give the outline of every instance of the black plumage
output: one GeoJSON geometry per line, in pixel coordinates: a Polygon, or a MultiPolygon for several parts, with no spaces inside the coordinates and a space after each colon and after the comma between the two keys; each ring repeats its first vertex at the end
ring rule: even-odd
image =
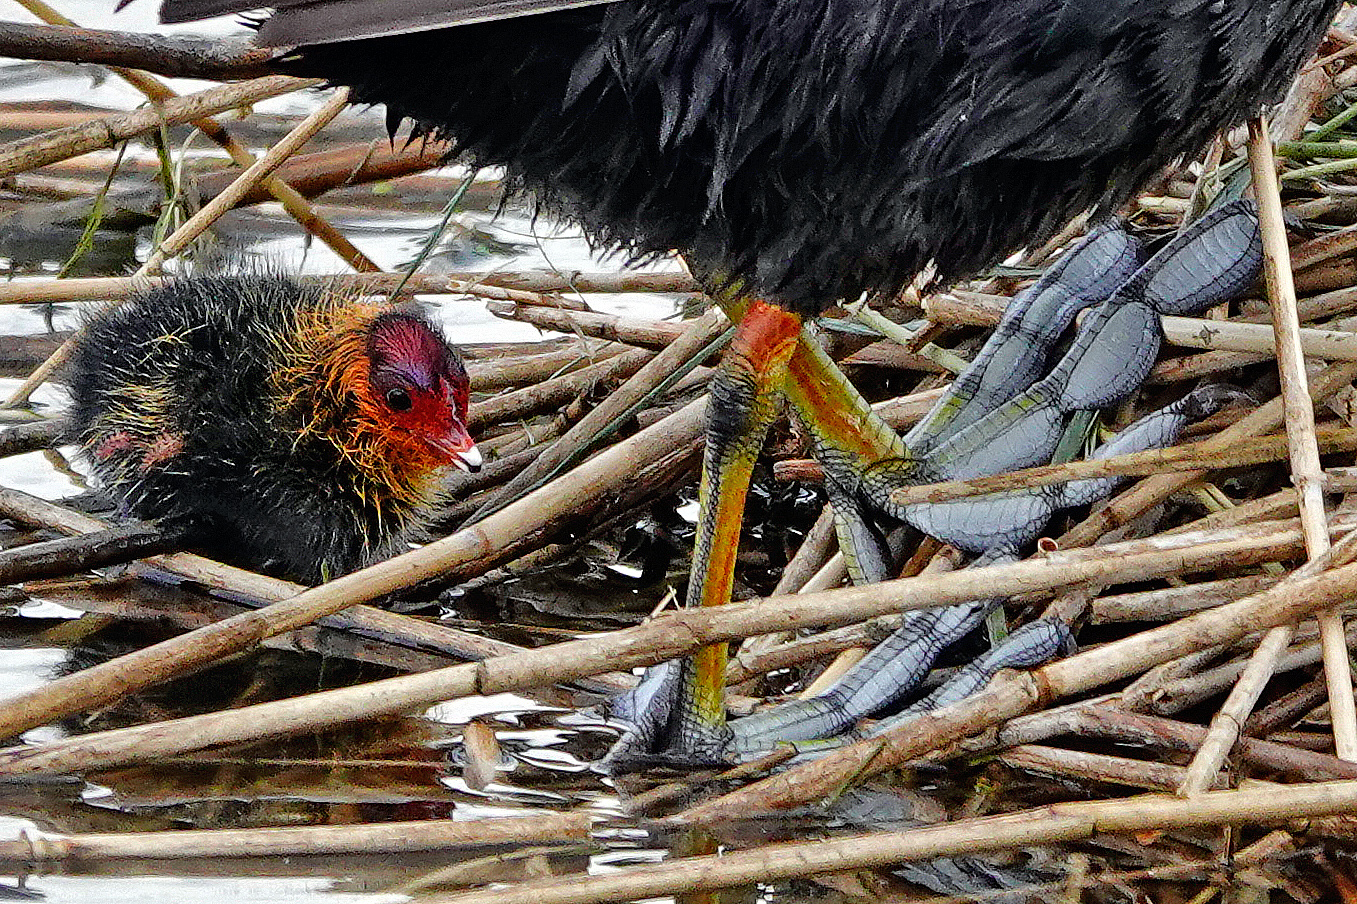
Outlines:
{"type": "Polygon", "coordinates": [[[466,431],[467,379],[463,365],[436,328],[414,313],[268,274],[172,281],[108,312],[88,324],[67,371],[71,397],[71,435],[105,486],[129,514],[184,524],[195,531],[197,549],[283,577],[312,582],[341,574],[401,551],[431,513],[438,499],[440,469],[446,466],[478,467],[479,458],[466,431]]]}
{"type": "Polygon", "coordinates": [[[386,105],[391,117],[446,136],[479,163],[499,165],[551,208],[583,224],[596,239],[644,254],[678,249],[713,282],[731,281],[804,314],[861,293],[898,291],[932,260],[942,281],[970,274],[1024,245],[1041,241],[1083,208],[1115,208],[1162,166],[1278,98],[1337,10],[1338,0],[825,0],[626,0],[454,28],[303,47],[288,60],[290,70],[352,86],[355,100],[386,105]]]}

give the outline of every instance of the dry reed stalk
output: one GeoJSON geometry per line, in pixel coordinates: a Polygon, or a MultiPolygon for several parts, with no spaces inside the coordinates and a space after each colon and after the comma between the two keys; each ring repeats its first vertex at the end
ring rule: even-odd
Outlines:
{"type": "MultiPolygon", "coordinates": [[[[324,620],[325,626],[400,643],[418,650],[428,650],[465,660],[476,660],[518,651],[516,645],[377,608],[359,605],[351,607],[324,620]]],[[[300,585],[261,575],[191,554],[181,553],[154,557],[148,560],[155,567],[231,595],[270,602],[289,599],[307,588],[300,585]]],[[[0,515],[22,523],[39,525],[78,535],[107,529],[105,522],[15,490],[0,488],[0,515]]],[[[598,685],[602,690],[615,692],[632,686],[629,676],[604,676],[598,685]]],[[[131,670],[136,670],[136,660],[118,660],[131,670]]],[[[0,723],[5,711],[0,708],[0,723]]]]}
{"type": "Polygon", "coordinates": [[[730,332],[730,324],[718,310],[714,309],[681,328],[682,332],[657,355],[638,350],[626,354],[629,361],[642,361],[631,378],[572,426],[554,443],[518,474],[475,514],[481,516],[503,505],[549,479],[563,467],[587,453],[607,432],[615,429],[616,424],[668,383],[675,374],[697,357],[709,355],[724,347],[730,332]]]}
{"type": "Polygon", "coordinates": [[[11,584],[45,578],[59,577],[106,566],[124,563],[134,558],[172,552],[183,547],[190,533],[186,530],[174,530],[143,522],[135,522],[85,534],[75,537],[36,542],[0,550],[0,584],[11,584]]]}
{"type": "Polygon", "coordinates": [[[1162,831],[1219,825],[1262,824],[1299,818],[1349,813],[1357,804],[1357,782],[1335,782],[1288,786],[1270,785],[1246,790],[1210,792],[1187,800],[1151,794],[1116,800],[1053,804],[1019,812],[906,830],[766,845],[754,849],[652,863],[598,875],[573,875],[426,899],[429,904],[594,904],[717,890],[744,885],[864,869],[886,868],[903,862],[1087,839],[1099,834],[1162,831]]]}
{"type": "MultiPolygon", "coordinates": [[[[1121,639],[1025,673],[1002,673],[984,690],[959,703],[925,715],[899,729],[846,747],[810,764],[776,775],[680,814],[682,821],[708,822],[756,812],[806,805],[836,793],[843,785],[877,773],[1067,695],[1088,691],[1112,681],[1121,680],[1199,649],[1233,641],[1255,631],[1296,620],[1357,591],[1357,565],[1348,565],[1302,581],[1274,587],[1254,596],[1121,639]]],[[[1116,544],[1087,551],[1114,557],[1116,544]]],[[[931,578],[938,583],[947,581],[966,571],[931,578]]],[[[1171,538],[1157,537],[1144,543],[1162,543],[1171,538]]],[[[1083,583],[1111,583],[1097,578],[1083,583]]]]}
{"type": "MultiPolygon", "coordinates": [[[[727,684],[739,684],[773,671],[798,665],[828,656],[836,655],[850,648],[864,646],[878,641],[883,638],[864,626],[855,626],[819,632],[804,638],[789,637],[781,642],[764,647],[746,650],[748,643],[742,645],[729,662],[726,674],[727,684]]],[[[770,637],[786,637],[786,635],[763,635],[770,637]]]]}
{"type": "Polygon", "coordinates": [[[184,250],[206,231],[224,213],[235,206],[242,197],[305,144],[347,107],[349,91],[341,87],[335,91],[333,96],[294,127],[263,156],[253,162],[225,189],[171,234],[150,255],[136,275],[143,275],[158,272],[165,261],[184,250]]]}
{"type": "Polygon", "coordinates": [[[403,853],[476,847],[575,841],[588,841],[591,822],[589,814],[541,812],[530,817],[490,817],[467,821],[437,820],[394,822],[357,825],[325,825],[269,828],[192,830],[64,835],[26,832],[16,839],[0,840],[0,864],[33,868],[45,864],[105,862],[125,860],[172,860],[206,858],[242,858],[403,853]]]}
{"type": "Polygon", "coordinates": [[[67,428],[67,424],[64,418],[51,418],[31,423],[17,425],[0,431],[0,458],[48,448],[61,440],[67,428]]]}
{"type": "MultiPolygon", "coordinates": [[[[1216,470],[1283,460],[1288,455],[1288,439],[1283,434],[1235,439],[1225,442],[1214,438],[1196,442],[1099,459],[1078,460],[1061,464],[1032,467],[993,476],[901,487],[891,492],[892,501],[898,505],[947,501],[990,493],[1006,492],[1067,482],[1074,479],[1156,475],[1189,469],[1216,470]]],[[[1325,453],[1349,452],[1357,448],[1357,429],[1340,428],[1321,431],[1318,441],[1325,453]]]]}
{"type": "Polygon", "coordinates": [[[1133,787],[1154,791],[1171,791],[1182,782],[1186,771],[1184,767],[1170,764],[1033,744],[1023,744],[997,754],[996,759],[1008,766],[1029,771],[1086,782],[1094,782],[1133,787]]]}
{"type": "Polygon", "coordinates": [[[1195,520],[1163,532],[1165,534],[1173,534],[1198,530],[1205,530],[1265,521],[1298,517],[1298,503],[1295,489],[1286,488],[1262,497],[1241,502],[1219,511],[1215,511],[1195,520]]]}
{"type": "Polygon", "coordinates": [[[1270,575],[1252,575],[1166,587],[1161,589],[1098,597],[1093,600],[1090,622],[1094,624],[1145,621],[1166,621],[1240,599],[1274,585],[1280,579],[1270,575]]]}
{"type": "MultiPolygon", "coordinates": [[[[444,669],[237,709],[82,736],[37,747],[0,750],[0,775],[89,771],[147,761],[216,745],[305,732],[353,721],[398,715],[459,697],[524,690],[673,659],[706,645],[774,631],[850,624],[884,614],[1019,592],[1178,574],[1230,564],[1249,564],[1293,555],[1301,546],[1298,526],[1233,529],[1214,536],[1179,536],[1055,554],[1045,559],[885,582],[871,586],[666,613],[636,627],[444,669]]],[[[213,656],[202,654],[193,634],[174,642],[184,649],[174,664],[209,661],[223,650],[246,648],[285,617],[291,620],[385,593],[511,544],[541,515],[541,490],[452,537],[305,592],[225,632],[212,630],[213,656]]],[[[1243,635],[1275,612],[1312,609],[1311,595],[1328,600],[1357,580],[1357,565],[1290,588],[1291,596],[1262,595],[1178,622],[1169,628],[1190,627],[1172,640],[1152,631],[1076,658],[1087,669],[1050,685],[1074,688],[1093,677],[1099,684],[1182,654],[1183,646],[1217,634],[1228,639],[1243,635]]],[[[596,480],[604,461],[631,460],[631,440],[606,450],[546,488],[566,497],[610,491],[596,480]]],[[[1008,716],[1029,707],[1037,697],[1026,675],[1003,684],[1008,716]]],[[[8,735],[46,719],[9,701],[1,714],[8,735]]],[[[76,681],[94,669],[61,680],[67,701],[59,709],[81,708],[95,691],[76,681]]],[[[100,694],[131,679],[119,668],[104,670],[100,694]]],[[[681,412],[698,429],[706,406],[696,402],[681,412]]],[[[972,698],[988,705],[994,691],[972,698]]],[[[163,670],[162,656],[144,657],[163,670]]]]}
{"type": "MultiPolygon", "coordinates": [[[[1323,476],[1315,435],[1314,415],[1300,337],[1296,297],[1274,159],[1265,119],[1261,116],[1249,122],[1248,157],[1257,199],[1264,250],[1264,281],[1272,311],[1287,433],[1291,449],[1292,482],[1297,490],[1308,558],[1313,561],[1331,549],[1323,496],[1323,476]]],[[[1318,613],[1334,736],[1338,757],[1357,761],[1357,701],[1354,697],[1351,666],[1341,614],[1336,610],[1318,613]]],[[[1213,735],[1203,747],[1222,758],[1237,730],[1250,713],[1267,679],[1264,661],[1255,669],[1251,668],[1227,703],[1218,727],[1213,724],[1213,735]]],[[[1259,653],[1259,660],[1281,645],[1259,653]]]]}
{"type": "MultiPolygon", "coordinates": [[[[694,402],[671,418],[607,450],[556,481],[479,524],[421,548],[303,592],[260,610],[249,612],[60,679],[28,694],[6,700],[0,708],[0,737],[10,737],[62,715],[105,704],[125,694],[256,645],[260,640],[434,577],[470,576],[508,559],[529,546],[558,521],[571,519],[587,502],[616,494],[635,472],[639,462],[659,461],[674,455],[684,455],[700,430],[706,402],[694,402]]],[[[287,583],[252,575],[249,583],[274,591],[287,583]]]]}
{"type": "Polygon", "coordinates": [[[34,169],[49,163],[117,145],[121,141],[157,129],[163,125],[176,125],[253,104],[266,99],[306,88],[319,87],[323,82],[317,79],[301,79],[284,76],[269,76],[245,82],[216,87],[151,108],[93,120],[82,125],[53,131],[0,146],[0,178],[34,169]]]}
{"type": "Polygon", "coordinates": [[[464,361],[473,392],[493,392],[516,386],[544,381],[618,355],[633,348],[624,344],[580,341],[574,346],[555,351],[529,355],[497,356],[488,355],[464,361]]]}
{"type": "MultiPolygon", "coordinates": [[[[1192,317],[1161,315],[1160,319],[1165,339],[1169,344],[1184,348],[1208,349],[1218,353],[1210,358],[1204,355],[1188,356],[1186,361],[1159,362],[1149,379],[1166,383],[1171,375],[1216,372],[1272,358],[1276,355],[1272,329],[1265,324],[1249,322],[1249,318],[1214,320],[1192,317]],[[1214,362],[1210,367],[1201,366],[1198,358],[1214,362]]],[[[1009,298],[1002,296],[989,296],[960,292],[933,296],[925,301],[926,312],[932,320],[956,325],[995,326],[1009,298]]],[[[1299,340],[1306,356],[1332,360],[1357,360],[1357,333],[1347,330],[1308,327],[1299,329],[1299,340]]],[[[1341,296],[1346,304],[1351,301],[1346,294],[1341,296]]],[[[1306,319],[1316,319],[1307,310],[1306,319]]]]}
{"type": "MultiPolygon", "coordinates": [[[[471,404],[467,426],[475,436],[491,424],[519,420],[554,409],[559,409],[581,396],[594,391],[598,385],[627,379],[639,371],[657,355],[654,351],[641,348],[632,348],[624,352],[567,374],[547,379],[535,384],[471,404]]],[[[617,394],[609,392],[609,399],[617,394]]]]}
{"type": "MultiPolygon", "coordinates": [[[[1249,359],[1265,359],[1274,355],[1272,330],[1267,325],[1170,316],[1161,317],[1166,336],[1172,336],[1172,342],[1180,347],[1253,353],[1249,359]]],[[[1306,356],[1332,360],[1357,360],[1357,333],[1348,330],[1328,329],[1310,327],[1298,329],[1298,338],[1306,356]]]]}
{"type": "MultiPolygon", "coordinates": [[[[1295,294],[1272,147],[1264,119],[1260,117],[1249,122],[1248,156],[1257,198],[1264,251],[1264,281],[1271,306],[1293,482],[1298,492],[1301,519],[1309,562],[1286,580],[1292,580],[1317,570],[1316,563],[1331,548],[1323,497],[1323,477],[1301,341],[1295,294]]],[[[1215,716],[1177,791],[1181,797],[1197,794],[1214,784],[1226,757],[1239,738],[1239,729],[1252,711],[1293,637],[1294,625],[1274,626],[1259,644],[1235,686],[1215,716]]],[[[1337,611],[1318,614],[1336,747],[1341,759],[1357,760],[1357,709],[1354,705],[1351,668],[1342,619],[1337,611]]],[[[1352,555],[1335,551],[1334,563],[1352,555]]]]}
{"type": "Polygon", "coordinates": [[[503,318],[529,323],[542,329],[588,336],[649,348],[662,349],[683,334],[684,327],[679,324],[591,312],[571,312],[542,307],[514,304],[491,303],[486,306],[491,313],[503,318]]]}
{"type": "Polygon", "coordinates": [[[220,81],[250,79],[273,74],[274,70],[269,64],[274,52],[243,41],[220,38],[174,37],[58,25],[44,26],[6,22],[0,32],[0,56],[18,59],[102,64],[106,66],[151,70],[168,77],[187,77],[220,81]]]}
{"type": "MultiPolygon", "coordinates": [[[[1135,698],[1138,705],[1160,714],[1176,713],[1223,693],[1241,679],[1250,660],[1240,657],[1210,667],[1200,668],[1193,673],[1183,674],[1162,681],[1151,695],[1140,695],[1135,698]]],[[[1315,632],[1292,642],[1277,661],[1276,670],[1278,674],[1314,665],[1322,661],[1321,644],[1315,632]]],[[[1357,641],[1357,629],[1348,628],[1348,642],[1357,641]]],[[[1216,659],[1230,650],[1218,650],[1216,659]]],[[[1249,643],[1248,650],[1252,651],[1256,645],[1255,641],[1249,643]]]]}
{"type": "Polygon", "coordinates": [[[778,582],[773,591],[773,596],[796,592],[822,568],[831,556],[837,543],[833,508],[826,503],[817,519],[807,531],[800,546],[784,567],[778,582]]]}
{"type": "Polygon", "coordinates": [[[1243,727],[1243,734],[1249,737],[1266,738],[1284,726],[1292,724],[1323,703],[1328,694],[1322,676],[1304,684],[1253,713],[1243,727]]]}
{"type": "MultiPolygon", "coordinates": [[[[498,300],[521,301],[544,305],[561,302],[546,294],[572,291],[594,293],[647,292],[684,292],[696,290],[689,278],[681,274],[618,273],[556,273],[535,271],[511,272],[416,274],[407,279],[401,274],[356,274],[298,277],[302,283],[332,286],[341,291],[352,291],[370,294],[390,294],[402,283],[408,293],[452,295],[474,294],[498,300]]],[[[141,293],[174,279],[170,277],[144,276],[104,277],[15,281],[0,285],[0,305],[114,300],[141,293]]]]}
{"type": "MultiPolygon", "coordinates": [[[[374,272],[381,269],[315,210],[307,199],[293,187],[274,175],[266,175],[260,184],[305,231],[319,239],[356,270],[374,272]]],[[[254,156],[219,123],[208,117],[191,120],[192,125],[225,150],[234,163],[246,169],[255,162],[254,156]]],[[[145,72],[115,66],[111,70],[154,103],[163,104],[179,97],[173,90],[145,72]]],[[[55,26],[77,27],[77,23],[60,14],[43,0],[17,0],[21,5],[43,21],[55,26]]]]}
{"type": "MultiPolygon", "coordinates": [[[[1111,701],[1075,704],[1055,720],[1043,725],[1044,713],[1021,717],[1000,728],[995,742],[999,746],[1028,744],[1060,734],[1067,734],[1088,738],[1108,739],[1127,744],[1158,750],[1191,751],[1197,749],[1207,735],[1209,729],[1200,725],[1130,711],[1111,701]]],[[[1243,761],[1264,770],[1289,774],[1308,781],[1357,780],[1357,765],[1328,754],[1257,738],[1242,738],[1237,753],[1243,761]]]]}

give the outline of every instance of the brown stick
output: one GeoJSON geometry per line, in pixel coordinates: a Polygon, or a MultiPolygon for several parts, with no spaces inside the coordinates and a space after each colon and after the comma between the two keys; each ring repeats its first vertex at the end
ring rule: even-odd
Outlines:
{"type": "Polygon", "coordinates": [[[569,333],[575,332],[585,335],[652,348],[662,348],[668,345],[683,332],[684,326],[661,321],[651,321],[591,312],[571,312],[520,305],[492,305],[486,307],[495,315],[532,324],[540,328],[569,333]]]}
{"type": "Polygon", "coordinates": [[[41,834],[0,841],[0,862],[8,866],[63,863],[71,861],[168,860],[227,857],[270,857],[397,853],[483,846],[588,840],[590,819],[587,813],[542,813],[527,817],[493,817],[457,822],[450,820],[407,821],[364,825],[325,825],[252,829],[185,830],[176,831],[65,835],[41,834]]]}
{"type": "Polygon", "coordinates": [[[6,457],[49,448],[62,438],[67,428],[67,424],[64,418],[54,418],[26,424],[17,425],[0,431],[0,457],[6,457]]]}
{"type": "Polygon", "coordinates": [[[322,85],[319,79],[299,79],[283,76],[269,76],[237,84],[217,87],[171,101],[157,107],[93,120],[83,125],[57,130],[0,146],[0,177],[30,170],[49,163],[117,145],[121,141],[156,129],[163,125],[181,124],[298,90],[322,85]]]}
{"type": "MultiPolygon", "coordinates": [[[[1330,548],[1323,496],[1323,476],[1316,439],[1313,410],[1304,363],[1296,301],[1272,147],[1264,118],[1259,117],[1249,122],[1249,160],[1257,198],[1264,249],[1264,280],[1271,305],[1293,482],[1297,489],[1308,557],[1311,565],[1330,548]]],[[[1186,797],[1212,784],[1222,762],[1239,737],[1239,728],[1248,717],[1292,638],[1293,625],[1278,625],[1263,639],[1240,679],[1215,718],[1177,793],[1186,797]]],[[[1357,760],[1357,709],[1354,705],[1351,668],[1342,619],[1337,611],[1318,614],[1337,754],[1345,760],[1357,760]]]]}
{"type": "Polygon", "coordinates": [[[18,59],[87,63],[152,71],[167,77],[185,77],[218,81],[250,79],[276,74],[269,62],[276,52],[236,39],[146,35],[138,33],[49,25],[44,26],[5,21],[0,27],[0,56],[18,59]]]}
{"type": "MultiPolygon", "coordinates": [[[[1039,466],[987,477],[902,487],[891,492],[891,500],[898,505],[946,501],[989,493],[1003,492],[1056,484],[1083,478],[1157,475],[1172,471],[1229,468],[1281,460],[1288,454],[1288,437],[1277,435],[1222,441],[1217,438],[1101,459],[1082,460],[1056,465],[1039,466]]],[[[1340,428],[1321,432],[1320,441],[1326,453],[1357,449],[1357,430],[1340,428]]]]}
{"type": "MultiPolygon", "coordinates": [[[[647,291],[680,292],[696,290],[689,278],[681,274],[617,273],[555,273],[529,272],[417,274],[404,281],[406,290],[414,294],[466,294],[479,287],[483,296],[512,301],[522,300],[542,304],[542,294],[569,291],[610,293],[647,291]],[[489,294],[494,289],[502,290],[497,294],[489,294]]],[[[0,305],[114,300],[142,293],[174,278],[157,276],[133,276],[12,282],[0,284],[0,305]]],[[[332,285],[342,290],[371,294],[389,294],[404,280],[403,274],[350,274],[346,275],[299,277],[303,283],[332,285]]]]}

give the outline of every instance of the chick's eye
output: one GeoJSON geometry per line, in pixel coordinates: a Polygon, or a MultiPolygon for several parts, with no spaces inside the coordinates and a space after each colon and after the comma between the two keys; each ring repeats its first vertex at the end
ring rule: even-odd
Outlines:
{"type": "Polygon", "coordinates": [[[412,399],[406,390],[397,388],[386,391],[385,397],[385,401],[388,407],[393,411],[398,412],[402,412],[410,410],[412,406],[412,399]]]}

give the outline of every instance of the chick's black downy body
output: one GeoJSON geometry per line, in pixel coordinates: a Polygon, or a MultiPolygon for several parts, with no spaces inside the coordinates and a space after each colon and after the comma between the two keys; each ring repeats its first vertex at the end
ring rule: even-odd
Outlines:
{"type": "Polygon", "coordinates": [[[186,279],[152,291],[91,323],[69,370],[74,437],[104,484],[132,515],[191,522],[205,551],[282,576],[308,581],[332,577],[396,552],[412,530],[421,525],[433,502],[435,469],[426,461],[399,461],[400,452],[380,433],[361,429],[370,339],[374,324],[386,323],[433,343],[435,362],[461,378],[465,406],[464,371],[437,332],[417,316],[337,297],[334,293],[275,276],[186,279]],[[350,367],[359,380],[345,385],[350,367]]]}
{"type": "Polygon", "coordinates": [[[579,221],[599,239],[643,253],[678,249],[712,281],[738,280],[745,290],[807,314],[865,291],[897,291],[933,260],[942,280],[968,275],[1022,246],[1040,241],[1084,208],[1117,206],[1163,165],[1278,98],[1336,11],[1338,0],[828,0],[626,0],[614,3],[439,30],[302,47],[287,63],[295,71],[352,86],[354,100],[385,105],[393,122],[408,117],[484,163],[500,165],[550,207],[579,221]]]}

